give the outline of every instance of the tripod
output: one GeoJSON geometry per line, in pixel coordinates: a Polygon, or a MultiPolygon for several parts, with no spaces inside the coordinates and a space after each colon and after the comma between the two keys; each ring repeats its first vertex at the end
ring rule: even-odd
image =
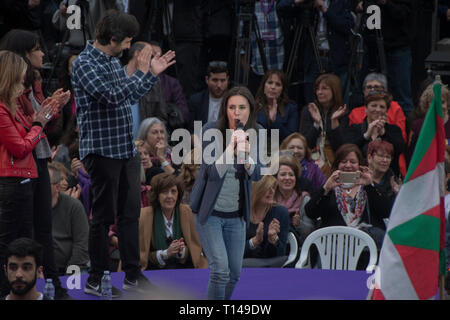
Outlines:
{"type": "MultiPolygon", "coordinates": [[[[61,42],[59,45],[57,53],[48,79],[44,88],[44,92],[48,93],[48,89],[56,69],[61,59],[62,52],[69,38],[71,30],[67,28],[64,34],[61,42]]],[[[89,3],[85,0],[77,0],[75,5],[80,6],[81,10],[81,14],[80,18],[81,26],[83,34],[84,44],[86,44],[87,40],[85,26],[85,11],[86,9],[89,15],[89,3]]],[[[66,8],[68,4],[68,1],[66,1],[66,8]]]]}
{"type": "MultiPolygon", "coordinates": [[[[343,88],[343,92],[349,92],[349,99],[356,92],[363,92],[358,77],[362,69],[364,54],[364,47],[362,33],[367,30],[366,20],[367,22],[367,11],[365,8],[361,17],[360,15],[360,22],[356,33],[352,30],[351,48],[351,52],[346,80],[343,88]]],[[[384,47],[384,42],[381,30],[375,29],[374,33],[378,56],[380,72],[386,76],[387,76],[387,68],[384,47]]]]}
{"type": "Polygon", "coordinates": [[[261,35],[254,11],[254,1],[252,5],[240,5],[236,21],[235,43],[234,66],[234,81],[236,84],[240,83],[246,86],[248,83],[251,52],[251,35],[254,33],[259,52],[262,62],[264,72],[267,72],[267,62],[264,50],[264,46],[261,37],[261,35]],[[242,83],[241,80],[241,52],[243,52],[244,58],[243,62],[244,66],[242,76],[242,83]],[[242,34],[238,31],[242,22],[242,34]]]}
{"type": "Polygon", "coordinates": [[[314,32],[312,24],[312,12],[313,8],[308,6],[304,6],[301,13],[301,23],[298,24],[296,28],[293,42],[291,51],[288,60],[286,68],[286,75],[289,84],[291,79],[291,78],[294,67],[298,60],[298,52],[300,41],[305,30],[309,36],[312,45],[313,51],[317,65],[319,70],[319,74],[323,74],[325,72],[320,59],[318,50],[314,35],[314,32]]]}

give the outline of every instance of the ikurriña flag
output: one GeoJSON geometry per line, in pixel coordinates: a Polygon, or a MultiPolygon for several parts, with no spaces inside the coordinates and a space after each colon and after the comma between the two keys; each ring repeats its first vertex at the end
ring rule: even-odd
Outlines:
{"type": "Polygon", "coordinates": [[[444,252],[445,240],[444,186],[445,140],[444,120],[441,97],[441,83],[437,80],[433,86],[434,98],[426,115],[407,173],[404,181],[394,203],[380,254],[379,264],[375,274],[375,287],[372,293],[372,299],[433,299],[438,292],[438,283],[439,273],[445,273],[445,256],[444,252]]]}

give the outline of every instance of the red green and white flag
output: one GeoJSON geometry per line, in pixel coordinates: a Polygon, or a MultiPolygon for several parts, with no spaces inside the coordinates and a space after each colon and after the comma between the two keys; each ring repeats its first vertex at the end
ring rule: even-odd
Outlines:
{"type": "Polygon", "coordinates": [[[397,196],[392,209],[386,233],[380,255],[379,263],[375,273],[375,287],[373,291],[372,299],[393,299],[398,300],[433,299],[438,292],[438,282],[439,274],[445,274],[445,232],[444,191],[445,135],[441,96],[441,84],[435,83],[433,87],[434,98],[425,118],[404,182],[397,196]]]}

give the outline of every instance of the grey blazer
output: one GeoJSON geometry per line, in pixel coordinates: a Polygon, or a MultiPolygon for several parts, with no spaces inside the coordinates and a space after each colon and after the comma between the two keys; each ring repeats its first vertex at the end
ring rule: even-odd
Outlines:
{"type": "MultiPolygon", "coordinates": [[[[224,182],[227,166],[232,165],[222,164],[207,164],[203,162],[200,167],[199,171],[190,196],[190,206],[194,214],[198,214],[199,221],[202,225],[206,223],[214,208],[215,203],[224,182]]],[[[245,200],[243,206],[245,222],[249,223],[251,200],[251,185],[252,181],[257,181],[262,178],[261,171],[262,165],[258,158],[256,164],[252,165],[251,172],[244,175],[243,187],[244,185],[244,198],[245,200]]],[[[212,128],[217,128],[217,122],[209,122],[203,126],[203,132],[212,128]]],[[[206,141],[202,141],[202,150],[205,150],[206,146],[214,142],[206,141]]],[[[263,128],[258,125],[258,129],[263,128]]]]}

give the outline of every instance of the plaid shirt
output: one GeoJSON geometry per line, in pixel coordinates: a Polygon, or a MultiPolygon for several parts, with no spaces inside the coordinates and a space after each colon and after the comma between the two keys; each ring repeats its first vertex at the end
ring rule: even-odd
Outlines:
{"type": "Polygon", "coordinates": [[[137,151],[133,141],[133,124],[131,106],[153,87],[158,78],[152,76],[150,72],[146,74],[138,70],[132,76],[128,77],[118,58],[109,56],[93,46],[89,41],[85,49],[73,63],[72,74],[72,82],[77,108],[77,120],[79,131],[79,144],[80,160],[90,154],[95,154],[114,159],[126,159],[135,156],[137,151]]]}
{"type": "MultiPolygon", "coordinates": [[[[275,40],[262,40],[267,63],[268,70],[275,69],[283,70],[283,65],[284,53],[283,36],[276,10],[276,0],[266,18],[259,2],[256,3],[254,11],[261,35],[266,32],[275,32],[275,40]]],[[[259,75],[263,75],[264,73],[262,61],[254,32],[251,36],[252,56],[251,67],[254,72],[259,75]]],[[[264,1],[264,6],[267,11],[270,1],[264,1]]]]}

